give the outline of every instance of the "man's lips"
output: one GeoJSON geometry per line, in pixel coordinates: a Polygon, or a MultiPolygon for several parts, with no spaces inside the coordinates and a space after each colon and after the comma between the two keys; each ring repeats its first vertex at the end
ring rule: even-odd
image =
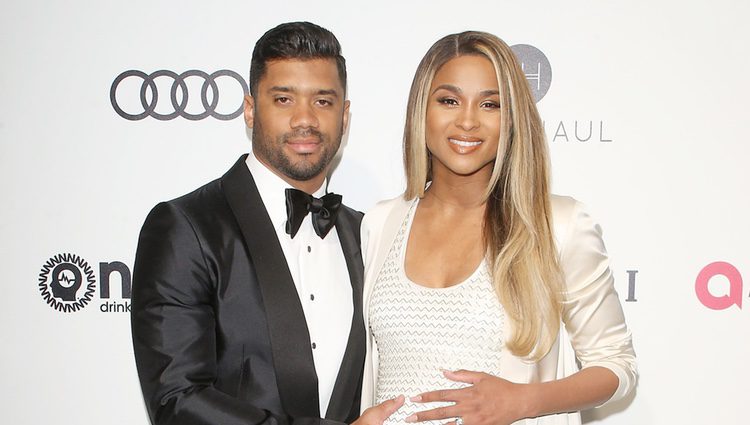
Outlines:
{"type": "Polygon", "coordinates": [[[319,148],[320,144],[320,140],[315,137],[310,137],[308,138],[301,138],[289,140],[286,141],[286,145],[294,152],[300,154],[308,154],[316,152],[319,148]]]}

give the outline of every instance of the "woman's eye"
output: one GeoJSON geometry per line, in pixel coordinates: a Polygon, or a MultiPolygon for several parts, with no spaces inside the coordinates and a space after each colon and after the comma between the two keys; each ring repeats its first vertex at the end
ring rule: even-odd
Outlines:
{"type": "Polygon", "coordinates": [[[500,104],[496,102],[485,102],[480,105],[484,108],[491,109],[498,109],[500,108],[500,104]]]}
{"type": "Polygon", "coordinates": [[[448,105],[458,105],[458,103],[456,99],[452,98],[439,98],[437,99],[438,103],[448,105]]]}

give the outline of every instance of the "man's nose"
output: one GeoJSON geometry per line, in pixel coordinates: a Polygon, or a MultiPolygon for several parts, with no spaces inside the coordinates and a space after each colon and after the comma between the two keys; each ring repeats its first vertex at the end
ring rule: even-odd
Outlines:
{"type": "Polygon", "coordinates": [[[306,103],[304,104],[299,104],[295,107],[290,124],[292,128],[314,128],[318,127],[318,118],[313,106],[306,103]]]}

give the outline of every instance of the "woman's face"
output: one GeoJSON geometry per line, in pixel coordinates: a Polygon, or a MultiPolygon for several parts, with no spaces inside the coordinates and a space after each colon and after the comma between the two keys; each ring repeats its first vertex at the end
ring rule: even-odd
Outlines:
{"type": "Polygon", "coordinates": [[[445,172],[456,175],[490,177],[497,152],[500,134],[500,100],[498,83],[493,65],[489,60],[482,56],[474,55],[465,55],[453,59],[444,64],[437,72],[430,88],[426,117],[426,136],[427,146],[432,155],[432,167],[433,179],[445,172]]]}

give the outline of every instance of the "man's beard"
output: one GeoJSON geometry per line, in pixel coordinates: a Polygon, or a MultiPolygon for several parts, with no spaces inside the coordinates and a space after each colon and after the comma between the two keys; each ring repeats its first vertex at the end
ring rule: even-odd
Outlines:
{"type": "MultiPolygon", "coordinates": [[[[265,134],[258,120],[256,120],[253,127],[252,135],[255,154],[263,158],[275,169],[284,175],[294,180],[301,181],[307,181],[321,174],[333,159],[340,145],[342,130],[336,135],[338,142],[334,146],[326,135],[314,129],[296,130],[282,135],[273,140],[265,134]],[[294,164],[290,161],[289,157],[284,154],[282,149],[288,140],[296,138],[302,138],[311,136],[317,138],[321,149],[318,161],[314,162],[304,159],[294,164]]],[[[309,158],[313,155],[304,155],[309,158]]]]}

